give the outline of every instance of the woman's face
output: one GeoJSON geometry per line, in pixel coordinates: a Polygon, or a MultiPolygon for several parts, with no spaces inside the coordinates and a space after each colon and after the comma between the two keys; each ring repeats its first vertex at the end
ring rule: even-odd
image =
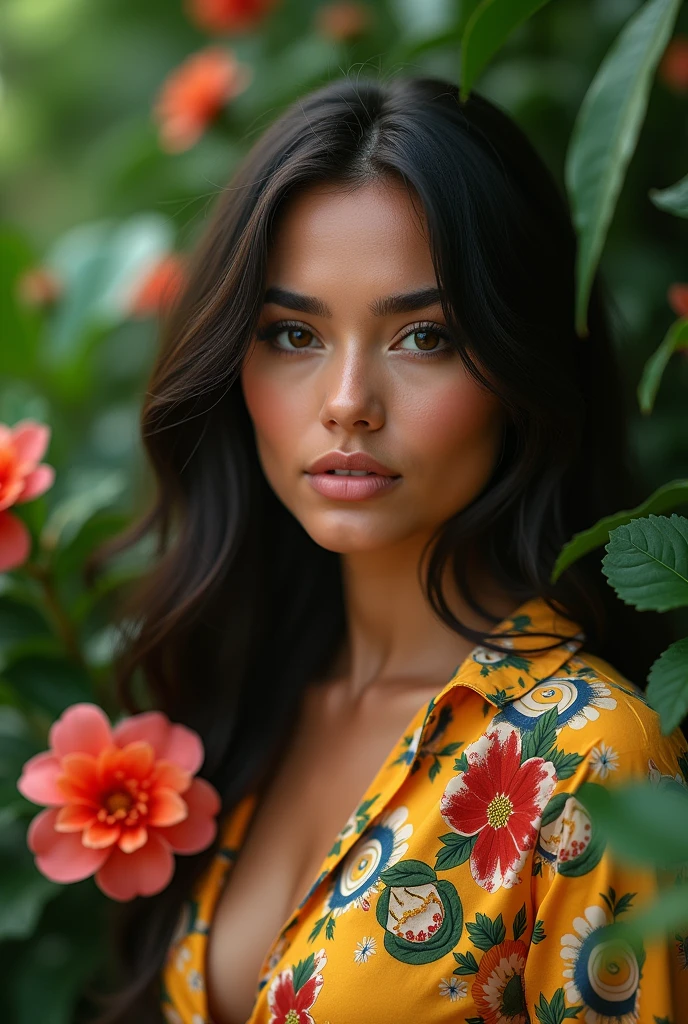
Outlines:
{"type": "Polygon", "coordinates": [[[401,184],[381,182],[349,190],[331,185],[315,187],[293,199],[282,213],[269,254],[267,288],[259,326],[240,373],[243,393],[254,428],[259,457],[269,485],[317,544],[340,553],[378,549],[413,539],[421,540],[476,497],[490,477],[500,447],[502,410],[497,398],[472,380],[457,353],[450,348],[422,212],[401,184]],[[308,473],[315,461],[333,452],[367,454],[387,468],[395,479],[367,479],[308,473]],[[361,496],[351,492],[374,487],[375,493],[361,496]],[[347,490],[349,499],[330,491],[347,490]]]}

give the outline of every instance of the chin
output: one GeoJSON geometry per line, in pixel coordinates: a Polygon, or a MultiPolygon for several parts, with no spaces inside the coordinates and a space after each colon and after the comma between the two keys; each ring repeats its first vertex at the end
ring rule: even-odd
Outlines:
{"type": "Polygon", "coordinates": [[[398,523],[389,523],[387,530],[381,523],[373,524],[362,521],[357,523],[347,522],[314,523],[301,519],[301,524],[314,542],[325,549],[336,553],[343,554],[378,550],[404,541],[413,531],[400,531],[398,523]]]}

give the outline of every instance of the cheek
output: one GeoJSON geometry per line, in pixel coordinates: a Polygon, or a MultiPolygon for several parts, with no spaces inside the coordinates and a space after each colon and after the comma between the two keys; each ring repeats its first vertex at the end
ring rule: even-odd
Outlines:
{"type": "Polygon", "coordinates": [[[482,486],[489,478],[500,447],[503,416],[501,405],[496,397],[482,389],[471,380],[464,378],[459,383],[450,381],[433,390],[431,395],[409,412],[407,429],[412,430],[414,438],[413,446],[420,461],[430,475],[440,475],[462,489],[464,485],[482,486]]]}
{"type": "Polygon", "coordinates": [[[260,365],[261,360],[251,361],[241,372],[241,385],[247,409],[254,426],[257,442],[262,455],[269,455],[271,451],[276,452],[293,449],[293,439],[301,430],[299,411],[303,416],[304,408],[303,402],[299,402],[296,390],[288,388],[283,377],[270,373],[267,367],[260,365]]]}

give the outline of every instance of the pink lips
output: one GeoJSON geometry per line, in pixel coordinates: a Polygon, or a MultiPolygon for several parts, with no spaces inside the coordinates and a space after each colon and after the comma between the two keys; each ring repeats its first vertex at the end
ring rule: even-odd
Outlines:
{"type": "Polygon", "coordinates": [[[366,499],[382,493],[394,487],[400,478],[393,471],[364,452],[347,453],[334,451],[316,460],[306,474],[312,487],[322,495],[335,500],[353,501],[366,499]],[[369,475],[363,476],[336,475],[331,471],[335,469],[365,471],[369,475]]]}

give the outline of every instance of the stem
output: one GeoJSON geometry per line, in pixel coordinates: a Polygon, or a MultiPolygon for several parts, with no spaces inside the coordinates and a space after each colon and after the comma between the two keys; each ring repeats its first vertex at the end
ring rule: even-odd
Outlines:
{"type": "Polygon", "coordinates": [[[23,567],[26,572],[40,583],[46,604],[51,615],[58,634],[62,641],[66,650],[72,659],[83,668],[88,669],[81,650],[77,634],[73,624],[61,604],[55,584],[54,576],[50,568],[34,562],[25,564],[23,567]]]}

